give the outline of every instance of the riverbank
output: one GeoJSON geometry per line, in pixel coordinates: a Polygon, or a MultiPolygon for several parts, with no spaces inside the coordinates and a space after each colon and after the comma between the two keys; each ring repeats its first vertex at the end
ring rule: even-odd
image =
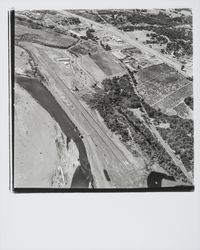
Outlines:
{"type": "MultiPolygon", "coordinates": [[[[90,170],[90,166],[82,139],[80,137],[80,133],[77,128],[62,109],[51,94],[47,89],[41,82],[36,79],[25,77],[19,76],[21,75],[16,75],[16,80],[20,85],[22,87],[30,93],[31,95],[50,115],[59,125],[61,129],[69,141],[73,140],[78,150],[79,154],[79,159],[82,171],[86,180],[82,181],[83,175],[81,175],[75,178],[76,182],[75,186],[73,180],[73,186],[81,188],[87,188],[92,180],[92,176],[90,170]],[[78,182],[81,182],[80,186],[78,182]]],[[[62,175],[64,174],[60,173],[61,179],[63,179],[62,175]]],[[[77,174],[81,171],[76,171],[75,174],[77,174]]],[[[58,142],[58,147],[60,145],[58,142]]]]}

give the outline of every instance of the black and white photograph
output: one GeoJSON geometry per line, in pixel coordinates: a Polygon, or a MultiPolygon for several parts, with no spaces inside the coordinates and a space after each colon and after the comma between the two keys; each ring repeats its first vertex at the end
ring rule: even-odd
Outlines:
{"type": "Polygon", "coordinates": [[[192,10],[187,8],[181,9],[108,9],[36,10],[20,10],[14,12],[14,52],[13,117],[13,176],[14,188],[89,189],[163,189],[168,187],[194,189],[193,146],[193,39],[192,10]]]}
{"type": "Polygon", "coordinates": [[[1,58],[0,109],[1,120],[0,128],[0,250],[200,250],[200,118],[200,13],[200,0],[125,0],[121,1],[109,0],[96,1],[88,0],[58,1],[24,0],[1,0],[0,5],[0,23],[1,37],[0,42],[1,58]]]}

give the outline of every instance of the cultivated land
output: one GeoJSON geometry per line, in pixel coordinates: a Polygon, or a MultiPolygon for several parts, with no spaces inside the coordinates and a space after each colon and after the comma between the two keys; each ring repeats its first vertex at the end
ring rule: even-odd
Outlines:
{"type": "Polygon", "coordinates": [[[103,53],[96,53],[91,55],[91,57],[94,61],[99,67],[108,77],[111,76],[120,74],[122,75],[125,71],[121,66],[119,62],[116,62],[115,58],[112,55],[105,52],[101,52],[103,53]]]}
{"type": "MultiPolygon", "coordinates": [[[[174,69],[165,64],[159,64],[154,66],[148,67],[141,70],[134,76],[137,81],[137,88],[138,92],[145,100],[149,104],[158,109],[159,108],[164,112],[173,112],[173,108],[180,104],[187,97],[193,95],[193,90],[192,81],[188,80],[174,69]]],[[[176,108],[175,111],[179,111],[176,108]]]]}
{"type": "MultiPolygon", "coordinates": [[[[19,95],[22,100],[16,104],[15,118],[20,115],[25,125],[27,120],[22,114],[24,92],[33,104],[26,107],[37,105],[38,120],[35,116],[37,112],[28,114],[38,121],[26,130],[35,132],[38,127],[39,133],[33,138],[23,134],[23,125],[16,122],[16,156],[19,158],[23,151],[24,140],[30,143],[33,139],[36,146],[39,136],[43,131],[43,120],[47,119],[44,114],[48,115],[50,130],[46,129],[46,137],[52,138],[52,133],[56,134],[54,140],[44,139],[38,150],[42,148],[48,148],[48,144],[52,145],[52,158],[47,159],[41,154],[43,165],[38,164],[38,168],[45,174],[55,171],[52,178],[44,181],[44,185],[51,187],[118,188],[139,188],[187,185],[191,186],[193,182],[193,129],[192,104],[193,100],[192,77],[191,69],[187,66],[182,67],[180,56],[175,53],[174,58],[171,54],[178,40],[174,38],[173,42],[158,33],[157,26],[153,26],[152,32],[143,27],[133,34],[126,33],[125,20],[131,23],[133,16],[140,26],[140,20],[148,22],[148,28],[153,19],[161,29],[163,33],[169,32],[168,27],[164,23],[174,18],[171,13],[177,14],[174,25],[185,20],[190,24],[187,13],[181,16],[171,10],[160,14],[143,11],[139,13],[131,10],[125,11],[80,11],[35,11],[22,11],[16,13],[16,67],[17,79],[30,79],[30,83],[35,85],[20,84],[24,89],[33,91],[39,95],[35,97],[38,103],[22,89],[19,95]],[[165,42],[166,52],[160,50],[154,45],[165,42]],[[68,121],[74,130],[66,129],[68,121]],[[157,179],[160,174],[165,177],[163,181],[157,179]],[[59,110],[60,116],[54,111],[55,107],[59,110]],[[40,88],[46,91],[41,93],[37,92],[40,88]],[[39,101],[40,94],[44,96],[39,101]],[[47,107],[45,111],[40,106],[47,107]],[[120,18],[123,25],[119,25],[120,18]],[[72,135],[73,140],[68,141],[72,135]],[[19,78],[24,76],[29,78],[19,78]]],[[[21,163],[17,162],[16,173],[18,184],[27,187],[34,184],[35,179],[24,182],[19,177],[21,173],[30,177],[37,161],[34,151],[28,146],[28,161],[31,166],[27,168],[27,160],[22,159],[21,163]]],[[[189,57],[190,50],[183,41],[178,49],[183,59],[186,48],[189,57]]],[[[181,26],[181,33],[186,42],[186,36],[181,26]]],[[[37,186],[43,185],[39,177],[37,186]]],[[[37,170],[36,177],[41,173],[37,170]]]]}

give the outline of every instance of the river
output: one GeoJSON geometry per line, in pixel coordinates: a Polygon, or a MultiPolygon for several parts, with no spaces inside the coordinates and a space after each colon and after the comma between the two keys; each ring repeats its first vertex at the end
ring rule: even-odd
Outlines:
{"type": "Polygon", "coordinates": [[[84,143],[80,137],[80,133],[78,129],[61,107],[53,96],[45,86],[38,79],[34,78],[30,78],[18,75],[16,75],[16,82],[22,87],[42,106],[60,126],[63,132],[69,140],[73,140],[78,148],[79,152],[80,167],[77,168],[74,174],[72,181],[71,188],[88,188],[90,183],[93,179],[91,172],[90,164],[87,155],[84,143]]]}

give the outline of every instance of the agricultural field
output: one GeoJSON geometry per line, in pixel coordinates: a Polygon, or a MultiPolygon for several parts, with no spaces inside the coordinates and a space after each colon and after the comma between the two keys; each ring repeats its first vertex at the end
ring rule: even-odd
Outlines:
{"type": "Polygon", "coordinates": [[[85,71],[86,71],[96,80],[94,81],[100,82],[104,80],[107,76],[106,75],[101,69],[94,61],[90,56],[86,55],[85,55],[81,57],[80,56],[79,60],[81,63],[81,64],[85,71]]]}
{"type": "Polygon", "coordinates": [[[184,101],[185,98],[193,94],[193,88],[192,83],[187,84],[189,85],[184,86],[176,91],[165,97],[161,100],[152,106],[154,106],[156,108],[161,108],[163,110],[171,109],[177,105],[181,102],[184,101]]]}
{"type": "Polygon", "coordinates": [[[91,55],[91,57],[94,61],[104,73],[108,76],[116,75],[118,74],[122,74],[126,71],[123,68],[118,60],[118,63],[112,55],[105,52],[100,52],[102,53],[96,53],[91,55]]]}
{"type": "Polygon", "coordinates": [[[176,112],[179,117],[186,119],[193,119],[193,114],[191,113],[193,113],[191,109],[183,102],[182,102],[173,108],[176,112]]]}
{"type": "Polygon", "coordinates": [[[182,99],[188,96],[188,93],[192,94],[192,83],[174,69],[169,66],[165,64],[159,64],[139,70],[135,75],[135,78],[137,82],[137,86],[138,92],[149,104],[162,109],[172,108],[174,104],[176,106],[182,99]],[[177,104],[171,102],[173,99],[177,104]],[[167,106],[165,107],[164,102],[167,106]],[[174,94],[176,96],[173,98],[174,94]]]}

